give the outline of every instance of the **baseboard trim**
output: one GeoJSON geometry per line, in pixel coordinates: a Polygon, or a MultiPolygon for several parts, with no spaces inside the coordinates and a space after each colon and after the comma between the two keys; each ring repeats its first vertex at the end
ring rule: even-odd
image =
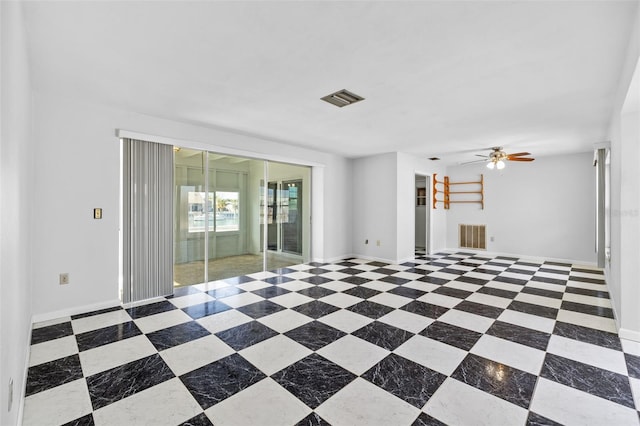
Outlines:
{"type": "MultiPolygon", "coordinates": [[[[24,366],[23,371],[22,384],[19,395],[19,403],[17,417],[17,425],[23,425],[24,406],[26,395],[26,387],[28,375],[30,356],[31,342],[31,338],[33,330],[33,321],[29,326],[29,332],[27,338],[24,366]]],[[[14,405],[16,402],[14,400],[14,405]]]]}
{"type": "Polygon", "coordinates": [[[541,261],[548,261],[562,263],[573,264],[596,268],[597,268],[597,262],[592,262],[581,260],[570,259],[541,256],[536,256],[532,255],[490,251],[461,248],[448,248],[439,251],[454,252],[468,252],[481,255],[494,256],[501,256],[516,257],[524,260],[541,261]]]}
{"type": "Polygon", "coordinates": [[[73,307],[61,310],[39,314],[32,315],[32,324],[78,314],[121,305],[120,299],[113,299],[113,300],[80,306],[73,307]]]}
{"type": "Polygon", "coordinates": [[[637,342],[640,342],[640,331],[631,330],[623,328],[620,328],[618,333],[620,338],[630,340],[637,342]]]}

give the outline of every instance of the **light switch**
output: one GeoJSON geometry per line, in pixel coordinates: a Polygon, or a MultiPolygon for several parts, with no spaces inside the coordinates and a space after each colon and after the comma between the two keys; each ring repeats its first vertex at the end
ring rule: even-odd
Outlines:
{"type": "Polygon", "coordinates": [[[94,208],[94,219],[102,219],[102,208],[94,208]]]}

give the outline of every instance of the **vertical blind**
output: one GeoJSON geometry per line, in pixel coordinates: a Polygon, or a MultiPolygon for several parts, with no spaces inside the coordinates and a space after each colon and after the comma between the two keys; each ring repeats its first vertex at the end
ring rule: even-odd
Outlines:
{"type": "Polygon", "coordinates": [[[122,302],[127,303],[172,294],[173,288],[173,191],[174,172],[173,146],[131,139],[123,139],[123,287],[122,302]]]}

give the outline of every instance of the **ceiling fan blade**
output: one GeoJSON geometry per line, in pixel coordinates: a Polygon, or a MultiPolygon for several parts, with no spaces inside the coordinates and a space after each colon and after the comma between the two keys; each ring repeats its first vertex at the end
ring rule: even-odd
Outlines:
{"type": "Polygon", "coordinates": [[[486,162],[489,160],[484,160],[485,159],[481,160],[474,160],[472,161],[459,163],[459,165],[464,165],[480,163],[486,162]]]}
{"type": "Polygon", "coordinates": [[[528,162],[536,160],[533,158],[526,158],[520,157],[512,158],[508,157],[507,160],[512,161],[517,161],[528,162]]]}
{"type": "Polygon", "coordinates": [[[520,156],[531,155],[530,153],[526,152],[519,152],[521,153],[508,154],[508,157],[515,157],[520,156]]]}
{"type": "Polygon", "coordinates": [[[474,155],[480,157],[484,158],[488,158],[486,159],[490,158],[489,156],[485,155],[476,154],[474,155]]]}

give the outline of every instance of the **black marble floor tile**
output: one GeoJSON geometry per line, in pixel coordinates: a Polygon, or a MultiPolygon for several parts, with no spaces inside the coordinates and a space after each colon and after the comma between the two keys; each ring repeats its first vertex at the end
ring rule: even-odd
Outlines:
{"type": "MultiPolygon", "coordinates": [[[[330,271],[330,270],[317,267],[315,268],[310,269],[303,271],[311,274],[318,275],[324,274],[332,271],[330,271]]],[[[323,266],[327,264],[325,264],[320,265],[323,266]]]]}
{"type": "Polygon", "coordinates": [[[468,354],[451,376],[453,378],[481,390],[503,399],[526,409],[529,407],[537,379],[535,375],[510,367],[488,359],[472,354],[468,354]]]}
{"type": "Polygon", "coordinates": [[[525,285],[521,292],[521,293],[525,293],[540,296],[557,299],[562,299],[564,293],[560,292],[554,291],[536,288],[525,285]]]}
{"type": "Polygon", "coordinates": [[[464,275],[455,279],[455,281],[463,282],[472,284],[477,285],[483,285],[489,282],[489,280],[477,278],[476,277],[464,276],[464,275]]]}
{"type": "Polygon", "coordinates": [[[451,264],[449,263],[437,261],[433,261],[428,263],[428,265],[443,268],[449,267],[451,264]]]}
{"type": "Polygon", "coordinates": [[[517,301],[512,301],[510,305],[507,308],[507,309],[539,316],[551,319],[555,319],[558,313],[558,309],[528,303],[517,301]]]}
{"type": "Polygon", "coordinates": [[[471,292],[451,287],[442,286],[432,291],[435,293],[461,299],[464,299],[470,296],[474,292],[471,292]]]}
{"type": "Polygon", "coordinates": [[[561,305],[561,309],[593,315],[614,319],[613,310],[610,308],[602,307],[598,306],[572,302],[568,301],[563,301],[561,305]]]}
{"type": "Polygon", "coordinates": [[[335,264],[338,265],[348,267],[357,266],[358,264],[358,263],[350,261],[351,260],[344,260],[346,261],[338,262],[335,264]]]}
{"type": "Polygon", "coordinates": [[[505,260],[503,261],[508,261],[511,263],[513,263],[519,260],[519,258],[510,256],[497,256],[496,259],[505,260]]]}
{"type": "Polygon", "coordinates": [[[334,281],[330,279],[319,275],[315,275],[313,276],[301,279],[300,281],[307,282],[311,284],[318,285],[327,283],[332,281],[334,281]]]}
{"type": "Polygon", "coordinates": [[[357,376],[326,359],[318,354],[314,353],[287,367],[271,376],[273,379],[308,406],[314,409],[332,396],[355,379],[357,376]]]}
{"type": "Polygon", "coordinates": [[[256,281],[256,279],[248,276],[237,276],[239,277],[234,277],[223,279],[222,281],[228,284],[232,285],[236,285],[243,284],[249,282],[256,281]]]}
{"type": "Polygon", "coordinates": [[[589,365],[552,354],[547,352],[540,376],[608,400],[635,409],[628,377],[616,373],[589,365]]]}
{"type": "Polygon", "coordinates": [[[357,330],[351,334],[385,349],[392,351],[401,345],[413,336],[414,334],[408,331],[383,323],[375,321],[357,330]]]}
{"type": "Polygon", "coordinates": [[[493,281],[502,282],[510,284],[512,284],[524,286],[528,281],[526,280],[509,277],[498,275],[493,280],[493,281]]]}
{"type": "Polygon", "coordinates": [[[389,265],[388,263],[377,261],[372,261],[367,263],[368,265],[375,266],[379,268],[384,267],[389,265]]]}
{"type": "Polygon", "coordinates": [[[316,300],[291,308],[298,312],[314,319],[317,319],[336,311],[340,310],[340,308],[333,305],[329,304],[316,300]]]}
{"type": "Polygon", "coordinates": [[[542,264],[524,261],[517,261],[513,264],[515,265],[526,266],[539,268],[542,264]]]}
{"type": "Polygon", "coordinates": [[[63,426],[93,426],[95,425],[93,417],[91,413],[71,421],[62,425],[63,426]]]}
{"type": "Polygon", "coordinates": [[[572,265],[567,263],[551,261],[546,261],[545,260],[544,265],[550,265],[557,266],[569,269],[573,266],[572,265]]]}
{"type": "Polygon", "coordinates": [[[128,312],[132,319],[136,319],[164,312],[171,310],[177,309],[177,307],[171,303],[165,300],[158,302],[130,308],[125,310],[128,312]]]}
{"type": "Polygon", "coordinates": [[[279,334],[277,332],[257,321],[252,321],[214,334],[228,345],[237,351],[244,349],[279,334]]]}
{"type": "Polygon", "coordinates": [[[563,275],[567,275],[567,277],[570,273],[570,270],[551,269],[551,268],[540,267],[538,270],[538,272],[548,273],[553,274],[563,275]]]}
{"type": "Polygon", "coordinates": [[[379,268],[369,271],[372,272],[385,275],[392,275],[399,272],[399,271],[395,269],[382,268],[379,268]]]}
{"type": "Polygon", "coordinates": [[[262,297],[268,299],[279,296],[285,294],[290,293],[290,291],[286,289],[274,285],[269,287],[263,288],[251,292],[262,297]]]}
{"type": "Polygon", "coordinates": [[[279,275],[283,275],[298,272],[296,269],[289,268],[285,267],[281,268],[279,268],[268,271],[279,275]]]}
{"type": "Polygon", "coordinates": [[[267,377],[267,376],[237,353],[235,353],[217,361],[180,376],[180,379],[195,399],[204,410],[232,396],[267,377]]]}
{"type": "Polygon", "coordinates": [[[86,378],[87,384],[92,405],[94,410],[98,409],[137,393],[175,377],[171,370],[162,359],[158,353],[144,358],[128,363],[86,378]]]}
{"type": "Polygon", "coordinates": [[[479,267],[471,271],[472,272],[487,274],[496,276],[503,272],[503,271],[492,269],[490,269],[479,267]]]}
{"type": "MultiPolygon", "coordinates": [[[[88,312],[80,314],[72,315],[71,318],[73,320],[84,318],[111,312],[118,311],[124,309],[120,306],[116,306],[112,307],[88,312]]],[[[177,291],[182,289],[174,289],[174,295],[176,291],[177,291]]],[[[184,287],[188,289],[192,287],[184,287]]]]}
{"type": "Polygon", "coordinates": [[[394,310],[395,309],[388,306],[365,300],[365,301],[358,303],[347,308],[347,309],[351,311],[368,317],[373,319],[377,319],[381,317],[394,310]]]}
{"type": "Polygon", "coordinates": [[[625,358],[627,366],[629,376],[636,379],[640,379],[640,356],[633,355],[631,354],[625,353],[625,358]]]}
{"type": "Polygon", "coordinates": [[[384,282],[397,285],[401,285],[410,282],[411,280],[399,277],[393,276],[388,276],[380,279],[378,281],[384,282]]]}
{"type": "Polygon", "coordinates": [[[512,299],[516,297],[518,293],[519,292],[514,292],[496,288],[490,287],[485,286],[477,291],[477,293],[480,293],[508,299],[512,299]]]}
{"type": "Polygon", "coordinates": [[[65,322],[57,324],[33,329],[31,337],[31,345],[33,345],[60,338],[70,336],[74,334],[71,322],[65,322]]]}
{"type": "Polygon", "coordinates": [[[438,318],[450,309],[445,307],[415,300],[406,305],[401,307],[400,309],[426,317],[434,319],[438,318]]]}
{"type": "Polygon", "coordinates": [[[177,325],[153,332],[146,335],[149,340],[159,352],[160,351],[197,339],[212,334],[194,320],[189,322],[177,325]]]}
{"type": "MultiPolygon", "coordinates": [[[[340,281],[348,283],[355,285],[361,285],[371,281],[373,280],[365,278],[364,277],[360,277],[353,275],[355,276],[346,277],[339,280],[340,281]]],[[[359,271],[358,273],[363,273],[363,271],[359,271]]]]}
{"type": "Polygon", "coordinates": [[[511,267],[512,263],[506,262],[501,262],[494,260],[484,263],[486,264],[484,265],[488,265],[497,267],[501,267],[505,270],[510,267],[511,267]]]}
{"type": "MultiPolygon", "coordinates": [[[[274,276],[276,277],[272,277],[264,279],[262,281],[269,284],[275,285],[279,284],[283,284],[294,280],[295,279],[285,276],[274,276]]],[[[292,273],[295,270],[291,270],[292,273]]]]}
{"type": "Polygon", "coordinates": [[[388,293],[406,297],[413,299],[417,299],[428,292],[412,288],[400,286],[395,288],[388,291],[388,293]]]}
{"type": "Polygon", "coordinates": [[[333,342],[346,335],[347,334],[343,332],[318,321],[314,321],[284,333],[284,335],[290,338],[312,350],[315,351],[333,342]]]}
{"type": "Polygon", "coordinates": [[[390,393],[418,408],[421,409],[445,380],[446,376],[414,362],[392,353],[385,358],[361,376],[362,377],[390,393]]]}
{"type": "Polygon", "coordinates": [[[191,294],[202,293],[201,291],[197,289],[193,286],[185,286],[183,287],[175,287],[173,290],[173,294],[169,296],[166,296],[167,299],[172,299],[181,297],[186,296],[191,294]]]}
{"type": "Polygon", "coordinates": [[[218,289],[207,291],[207,294],[216,298],[217,299],[221,299],[242,293],[246,292],[245,291],[235,286],[230,286],[224,287],[218,289]]]}
{"type": "Polygon", "coordinates": [[[449,282],[450,281],[442,278],[434,277],[427,275],[417,279],[417,281],[419,281],[437,285],[443,285],[449,282]]]}
{"type": "Polygon", "coordinates": [[[595,270],[580,268],[576,267],[572,267],[571,270],[573,272],[578,272],[591,274],[604,275],[604,271],[602,270],[595,270]]]}
{"type": "Polygon", "coordinates": [[[454,275],[463,275],[470,271],[465,270],[457,269],[449,267],[442,269],[438,272],[445,273],[446,273],[454,275]]]}
{"type": "Polygon", "coordinates": [[[50,389],[82,378],[83,374],[78,353],[72,355],[34,366],[28,368],[25,395],[27,397],[36,393],[50,389]]]}
{"type": "Polygon", "coordinates": [[[317,414],[317,413],[313,412],[296,424],[295,426],[332,426],[322,418],[317,414]]]}
{"type": "Polygon", "coordinates": [[[206,415],[205,413],[202,413],[186,421],[179,426],[214,426],[213,424],[206,415]]]}
{"type": "Polygon", "coordinates": [[[181,309],[193,319],[197,319],[212,315],[232,309],[230,306],[226,305],[223,301],[216,300],[214,301],[206,302],[201,304],[193,305],[181,309]]]}
{"type": "MultiPolygon", "coordinates": [[[[349,267],[344,269],[339,270],[339,272],[350,275],[356,275],[364,272],[363,270],[349,267]]],[[[347,277],[340,280],[343,281],[346,279],[350,278],[352,277],[347,277]]]]}
{"type": "Polygon", "coordinates": [[[236,310],[251,317],[255,319],[263,317],[286,309],[286,308],[280,305],[275,303],[268,300],[264,300],[254,303],[236,308],[236,310]]]}
{"type": "Polygon", "coordinates": [[[419,268],[412,267],[404,271],[405,272],[421,275],[428,275],[426,274],[433,272],[431,271],[419,268]]]}
{"type": "Polygon", "coordinates": [[[446,426],[446,424],[445,424],[423,412],[418,416],[418,417],[412,424],[411,426],[446,426]]]}
{"type": "Polygon", "coordinates": [[[621,351],[623,350],[620,340],[617,334],[602,331],[591,328],[558,321],[555,325],[553,332],[553,334],[579,341],[592,344],[611,349],[621,351]]]}
{"type": "Polygon", "coordinates": [[[334,291],[326,288],[322,287],[315,286],[298,291],[298,293],[315,299],[318,299],[334,293],[336,293],[334,291]]]}
{"type": "Polygon", "coordinates": [[[358,286],[345,291],[342,293],[346,294],[364,299],[367,299],[381,293],[380,291],[372,289],[366,287],[362,287],[358,286]]]}
{"type": "Polygon", "coordinates": [[[551,335],[540,331],[500,321],[495,321],[487,331],[486,334],[490,335],[541,350],[546,351],[551,335]]]}
{"type": "Polygon", "coordinates": [[[586,289],[571,286],[567,285],[565,292],[568,293],[578,294],[588,296],[609,299],[610,297],[606,287],[601,291],[586,289]]]}
{"type": "Polygon", "coordinates": [[[553,421],[547,418],[535,413],[530,411],[527,419],[526,426],[561,426],[561,424],[553,421]]]}
{"type": "Polygon", "coordinates": [[[510,267],[506,269],[506,272],[514,273],[518,274],[529,275],[533,275],[536,271],[537,270],[520,269],[522,268],[512,267],[510,267]]]}
{"type": "Polygon", "coordinates": [[[563,285],[563,286],[567,284],[567,280],[566,279],[562,279],[545,277],[537,276],[533,276],[530,281],[534,281],[548,283],[558,285],[563,285]]]}
{"type": "Polygon", "coordinates": [[[80,352],[125,339],[142,334],[134,322],[131,321],[120,324],[114,325],[99,329],[75,335],[78,346],[80,352]]]}
{"type": "Polygon", "coordinates": [[[504,309],[488,305],[477,303],[465,300],[455,306],[453,309],[467,312],[490,318],[495,319],[499,317],[503,313],[504,309]]]}
{"type": "Polygon", "coordinates": [[[467,351],[471,349],[482,335],[482,334],[474,331],[437,321],[435,321],[419,334],[434,340],[436,340],[467,351]]]}

